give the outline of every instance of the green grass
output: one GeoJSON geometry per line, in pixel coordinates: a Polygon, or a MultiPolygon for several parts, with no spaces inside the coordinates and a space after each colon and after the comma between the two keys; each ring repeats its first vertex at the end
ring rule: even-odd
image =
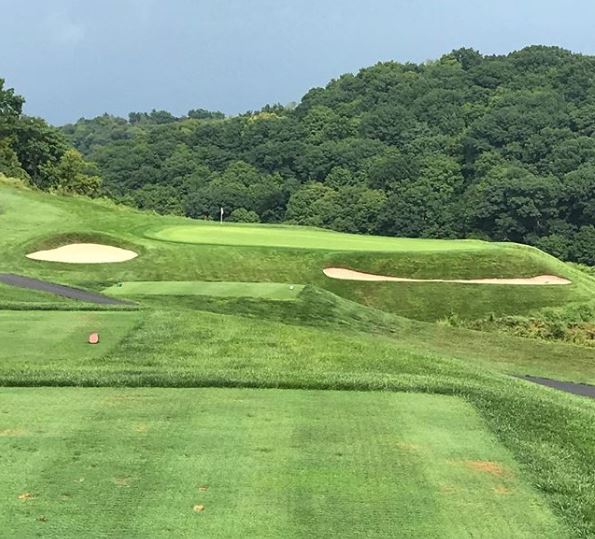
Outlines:
{"type": "Polygon", "coordinates": [[[329,251],[404,252],[424,252],[491,249],[494,245],[478,240],[446,240],[368,236],[336,232],[327,230],[293,226],[266,226],[234,224],[225,225],[203,224],[171,226],[147,232],[148,237],[168,241],[187,243],[263,247],[302,249],[317,249],[329,251]]]}
{"type": "Polygon", "coordinates": [[[206,537],[348,537],[400,535],[410,537],[563,537],[568,535],[541,497],[524,480],[512,455],[489,433],[472,406],[457,398],[431,395],[257,390],[102,390],[64,389],[3,389],[0,422],[0,453],[4,462],[0,472],[0,515],[4,534],[13,536],[76,537],[83,535],[141,537],[201,536],[206,537]]]}
{"type": "MultiPolygon", "coordinates": [[[[266,314],[244,317],[176,310],[148,310],[137,312],[0,312],[0,383],[12,385],[81,385],[222,386],[255,385],[265,387],[348,387],[362,389],[380,389],[394,377],[432,375],[472,376],[481,371],[521,375],[527,374],[595,384],[595,349],[562,344],[554,345],[532,340],[417,323],[374,316],[350,318],[346,308],[339,306],[335,313],[345,315],[343,323],[318,317],[295,319],[296,325],[266,319],[266,314]],[[88,333],[98,330],[103,340],[97,347],[86,344],[88,333]]],[[[301,303],[281,302],[287,309],[279,312],[301,311],[301,303]]]]}
{"type": "Polygon", "coordinates": [[[36,365],[44,365],[48,358],[55,357],[73,358],[77,361],[92,361],[116,346],[120,341],[139,321],[140,313],[133,312],[64,311],[54,312],[32,311],[0,311],[0,363],[5,366],[12,365],[29,365],[32,369],[36,365]],[[90,332],[99,332],[102,341],[98,346],[89,345],[87,339],[90,332]]]}
{"type": "MultiPolygon", "coordinates": [[[[535,249],[516,245],[467,241],[407,240],[358,236],[360,245],[393,243],[402,247],[395,252],[333,251],[335,243],[322,242],[310,249],[294,249],[279,247],[177,243],[146,238],[149,231],[170,226],[188,226],[189,220],[176,217],[162,217],[117,207],[111,204],[25,191],[0,185],[4,211],[0,216],[0,227],[3,233],[0,239],[0,271],[13,272],[99,290],[119,282],[136,281],[208,281],[312,284],[359,303],[419,320],[437,320],[453,314],[466,319],[477,319],[489,316],[525,315],[537,309],[590,300],[595,292],[595,279],[535,249]],[[549,273],[569,278],[574,283],[568,286],[548,287],[471,286],[447,283],[373,283],[338,281],[324,276],[323,269],[330,266],[347,267],[362,271],[407,277],[426,278],[520,277],[549,273]],[[33,261],[25,258],[25,253],[77,240],[106,242],[132,249],[140,254],[137,259],[117,264],[78,265],[33,261]],[[441,250],[425,249],[424,245],[441,245],[441,250]],[[444,250],[450,244],[460,246],[444,250]],[[324,244],[329,250],[318,248],[324,244]],[[412,250],[401,250],[410,245],[412,250]],[[458,248],[469,245],[475,248],[458,248]]],[[[310,234],[317,238],[337,233],[304,228],[261,226],[259,235],[268,236],[310,234]]],[[[191,225],[198,229],[209,229],[218,225],[191,225]]],[[[352,241],[348,234],[342,241],[352,241]]]]}
{"type": "Polygon", "coordinates": [[[0,282],[0,297],[4,305],[11,303],[20,303],[20,302],[28,304],[50,302],[55,303],[72,304],[76,303],[70,299],[40,291],[10,286],[0,282]]]}
{"type": "Polygon", "coordinates": [[[154,295],[227,297],[232,298],[241,297],[256,298],[270,300],[280,300],[291,301],[296,299],[303,289],[304,285],[292,285],[284,283],[254,283],[230,282],[170,281],[134,281],[115,284],[102,291],[106,294],[113,296],[149,296],[154,295]]]}
{"type": "Polygon", "coordinates": [[[201,535],[206,536],[329,535],[392,536],[401,529],[410,536],[595,536],[595,403],[515,379],[508,374],[534,374],[575,381],[595,381],[595,349],[430,324],[451,314],[469,321],[541,313],[545,307],[569,309],[594,297],[595,278],[536,249],[510,244],[353,237],[313,229],[289,227],[211,225],[134,211],[108,203],[15,189],[0,182],[0,270],[139,299],[137,311],[88,311],[90,306],[0,286],[0,424],[5,426],[0,441],[0,518],[18,531],[7,535],[85,535],[91,528],[99,536],[201,535]],[[570,278],[572,285],[561,287],[472,286],[432,283],[357,283],[327,279],[321,271],[328,266],[417,278],[522,277],[548,273],[570,278]],[[78,240],[103,242],[134,249],[141,256],[121,264],[75,265],[30,261],[25,253],[78,240]],[[193,230],[237,231],[233,245],[161,241],[147,236],[179,226],[193,230]],[[481,474],[465,461],[499,462],[507,472],[481,474]],[[292,301],[276,301],[278,286],[284,295],[295,282],[292,301]],[[100,331],[101,343],[94,347],[85,342],[90,331],[100,331]],[[208,492],[195,489],[207,469],[208,492]],[[206,505],[203,513],[191,511],[196,503],[206,505]],[[24,491],[32,494],[30,501],[17,498],[24,491]]]}

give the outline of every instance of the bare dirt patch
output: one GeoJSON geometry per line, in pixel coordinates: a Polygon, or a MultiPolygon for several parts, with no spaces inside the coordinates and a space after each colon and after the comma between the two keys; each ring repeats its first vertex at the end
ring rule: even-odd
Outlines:
{"type": "Polygon", "coordinates": [[[527,278],[492,278],[470,279],[419,279],[387,276],[367,273],[344,268],[326,268],[322,271],[326,276],[333,279],[376,282],[409,282],[432,283],[450,283],[473,284],[490,284],[513,285],[566,285],[572,282],[561,277],[550,275],[543,275],[527,278]]]}
{"type": "Polygon", "coordinates": [[[473,460],[463,462],[469,468],[476,471],[486,473],[497,476],[503,476],[506,472],[505,468],[500,464],[496,462],[490,461],[474,460],[473,460]]]}
{"type": "Polygon", "coordinates": [[[128,261],[138,256],[136,252],[130,250],[112,246],[93,243],[73,243],[53,249],[34,252],[26,255],[30,259],[42,261],[82,264],[113,263],[128,261]]]}

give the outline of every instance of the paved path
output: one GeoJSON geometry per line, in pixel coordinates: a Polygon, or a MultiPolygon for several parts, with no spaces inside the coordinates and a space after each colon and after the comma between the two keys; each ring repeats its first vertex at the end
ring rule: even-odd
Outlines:
{"type": "Polygon", "coordinates": [[[8,273],[0,273],[0,282],[12,286],[51,293],[65,297],[79,300],[87,302],[105,305],[132,305],[133,303],[123,300],[113,298],[97,293],[58,284],[8,273]]]}
{"type": "Polygon", "coordinates": [[[578,383],[566,382],[540,377],[527,375],[520,378],[528,381],[577,395],[590,397],[591,398],[595,398],[595,386],[586,384],[578,383]]]}

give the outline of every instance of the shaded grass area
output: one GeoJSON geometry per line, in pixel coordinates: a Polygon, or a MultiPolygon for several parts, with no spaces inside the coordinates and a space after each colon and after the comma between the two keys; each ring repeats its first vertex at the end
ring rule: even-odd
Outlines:
{"type": "Polygon", "coordinates": [[[524,481],[511,454],[489,433],[471,405],[453,397],[412,394],[342,392],[209,389],[178,390],[148,389],[140,390],[48,389],[1,389],[0,452],[3,464],[0,473],[0,518],[8,535],[57,537],[104,536],[117,532],[119,536],[296,537],[348,537],[400,535],[410,537],[568,537],[539,495],[524,481]]]}
{"type": "Polygon", "coordinates": [[[199,281],[134,281],[115,284],[103,290],[103,293],[114,296],[145,296],[158,295],[181,296],[238,297],[246,297],[271,300],[285,300],[290,301],[295,300],[303,289],[305,285],[297,285],[282,283],[213,282],[199,281]]]}

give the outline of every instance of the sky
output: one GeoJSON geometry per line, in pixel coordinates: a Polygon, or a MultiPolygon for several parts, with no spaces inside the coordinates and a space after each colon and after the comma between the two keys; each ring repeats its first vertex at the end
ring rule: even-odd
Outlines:
{"type": "Polygon", "coordinates": [[[595,54],[595,0],[197,0],[0,0],[0,78],[26,98],[25,113],[42,117],[57,125],[105,113],[127,116],[128,112],[165,109],[179,116],[196,107],[233,114],[259,109],[268,102],[285,104],[299,100],[310,88],[327,84],[333,78],[385,60],[422,62],[461,47],[472,47],[486,54],[503,54],[533,44],[556,45],[586,54],[595,54]]]}

